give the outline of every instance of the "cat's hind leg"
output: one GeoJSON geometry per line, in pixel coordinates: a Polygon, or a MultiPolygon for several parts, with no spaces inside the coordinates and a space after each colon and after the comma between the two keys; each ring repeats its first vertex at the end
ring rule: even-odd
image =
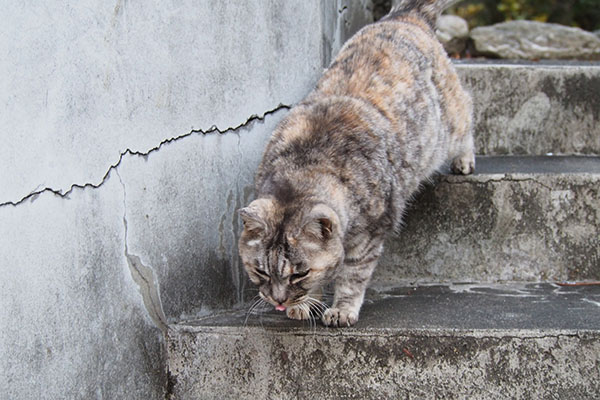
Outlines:
{"type": "Polygon", "coordinates": [[[451,163],[450,165],[451,171],[455,174],[469,175],[473,173],[475,169],[475,157],[473,136],[470,132],[455,140],[451,147],[450,154],[451,163]]]}

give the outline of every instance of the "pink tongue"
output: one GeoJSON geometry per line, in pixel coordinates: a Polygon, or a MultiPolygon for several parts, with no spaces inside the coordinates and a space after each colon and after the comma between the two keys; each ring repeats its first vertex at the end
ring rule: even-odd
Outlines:
{"type": "Polygon", "coordinates": [[[282,305],[279,305],[274,308],[278,311],[285,311],[286,309],[286,307],[282,305]]]}

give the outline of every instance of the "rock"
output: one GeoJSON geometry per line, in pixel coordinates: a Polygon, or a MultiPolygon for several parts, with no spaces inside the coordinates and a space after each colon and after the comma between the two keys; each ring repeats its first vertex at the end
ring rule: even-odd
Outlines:
{"type": "Polygon", "coordinates": [[[467,22],[463,18],[453,15],[442,15],[438,20],[436,33],[438,38],[446,50],[448,54],[461,54],[465,49],[469,34],[469,30],[467,22]]]}
{"type": "Polygon", "coordinates": [[[567,59],[600,60],[600,39],[592,33],[579,29],[556,24],[522,20],[501,23],[486,27],[474,28],[469,35],[474,42],[475,50],[484,55],[490,55],[502,58],[513,59],[567,59]]]}

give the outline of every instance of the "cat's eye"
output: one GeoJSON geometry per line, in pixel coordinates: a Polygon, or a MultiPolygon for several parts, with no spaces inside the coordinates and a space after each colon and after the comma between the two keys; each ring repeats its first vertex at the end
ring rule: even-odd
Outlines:
{"type": "Polygon", "coordinates": [[[306,278],[308,275],[310,271],[311,270],[307,270],[307,271],[295,273],[290,276],[290,282],[294,284],[299,282],[306,278]]]}
{"type": "Polygon", "coordinates": [[[257,276],[261,279],[267,281],[271,280],[270,279],[270,275],[264,271],[257,269],[254,270],[254,271],[257,276]]]}

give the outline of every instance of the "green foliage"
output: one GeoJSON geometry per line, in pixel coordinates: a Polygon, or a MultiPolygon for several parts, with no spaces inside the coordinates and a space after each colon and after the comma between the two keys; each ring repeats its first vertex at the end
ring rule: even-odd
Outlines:
{"type": "Polygon", "coordinates": [[[511,20],[523,19],[558,23],[570,26],[577,26],[583,29],[590,30],[600,29],[600,0],[470,0],[461,3],[452,10],[455,14],[466,19],[471,27],[486,25],[511,20]]]}

